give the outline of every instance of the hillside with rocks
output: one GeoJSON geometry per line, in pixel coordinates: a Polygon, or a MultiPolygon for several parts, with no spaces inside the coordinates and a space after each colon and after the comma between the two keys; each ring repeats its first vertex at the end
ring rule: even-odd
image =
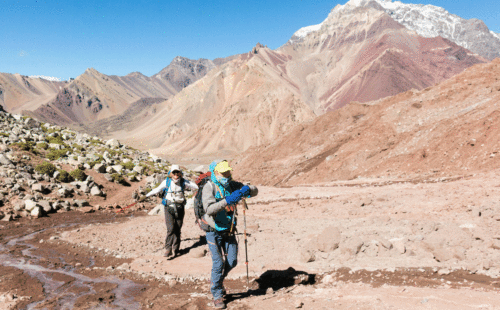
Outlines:
{"type": "Polygon", "coordinates": [[[388,180],[395,178],[412,178],[427,176],[447,177],[457,175],[467,175],[497,167],[500,137],[498,107],[500,100],[500,58],[489,63],[473,66],[462,73],[435,86],[420,90],[411,90],[392,97],[363,104],[352,103],[343,108],[323,115],[311,122],[297,127],[279,140],[251,149],[237,158],[237,170],[248,179],[262,184],[277,185],[293,185],[355,179],[367,177],[388,180]]]}
{"type": "MultiPolygon", "coordinates": [[[[0,220],[9,221],[22,217],[41,217],[54,212],[62,212],[76,209],[83,212],[92,212],[100,210],[110,211],[124,207],[165,179],[170,163],[158,157],[124,146],[114,139],[108,140],[75,132],[66,128],[39,122],[31,118],[0,112],[0,177],[2,181],[0,203],[0,220]]],[[[185,177],[191,177],[188,171],[185,177]]]]}

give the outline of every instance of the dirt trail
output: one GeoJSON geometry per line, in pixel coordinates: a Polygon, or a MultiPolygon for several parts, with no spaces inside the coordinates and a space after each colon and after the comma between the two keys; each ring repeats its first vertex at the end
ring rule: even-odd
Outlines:
{"type": "MultiPolygon", "coordinates": [[[[227,281],[229,309],[353,309],[500,309],[500,248],[498,244],[500,236],[500,198],[498,169],[488,173],[443,179],[394,180],[363,179],[325,184],[320,186],[283,188],[261,187],[259,196],[250,200],[247,215],[251,284],[247,292],[243,236],[239,235],[240,245],[239,264],[227,281]],[[323,243],[325,233],[330,241],[339,238],[337,247],[326,251],[323,243]],[[340,235],[327,234],[334,230],[340,235]]],[[[123,309],[210,309],[209,276],[211,261],[200,230],[195,226],[192,209],[186,212],[181,256],[170,260],[162,257],[165,228],[162,216],[148,216],[142,211],[127,214],[66,212],[35,220],[22,219],[18,222],[0,223],[0,254],[2,261],[0,268],[0,300],[4,309],[23,309],[34,306],[61,309],[69,306],[78,309],[110,308],[123,309]]],[[[243,216],[239,215],[240,235],[243,231],[243,216]]]]}

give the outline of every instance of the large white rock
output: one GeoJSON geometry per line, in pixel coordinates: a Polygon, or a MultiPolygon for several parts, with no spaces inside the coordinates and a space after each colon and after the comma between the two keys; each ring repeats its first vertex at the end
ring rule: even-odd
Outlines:
{"type": "Polygon", "coordinates": [[[37,202],[36,202],[32,200],[25,200],[25,209],[29,212],[30,212],[38,205],[37,202]]]}
{"type": "Polygon", "coordinates": [[[90,194],[93,196],[102,196],[103,194],[101,190],[100,190],[98,186],[93,186],[90,191],[90,194]]]}
{"type": "Polygon", "coordinates": [[[106,140],[106,145],[113,148],[119,148],[121,145],[119,141],[115,139],[111,139],[107,141],[106,140]]]}
{"type": "Polygon", "coordinates": [[[38,207],[33,208],[30,213],[32,217],[38,218],[42,216],[42,208],[37,206],[38,207]]]}

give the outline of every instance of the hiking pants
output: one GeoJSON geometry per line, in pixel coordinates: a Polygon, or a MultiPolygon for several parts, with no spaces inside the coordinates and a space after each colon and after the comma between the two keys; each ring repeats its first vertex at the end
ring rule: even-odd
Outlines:
{"type": "Polygon", "coordinates": [[[234,235],[229,235],[218,232],[206,232],[206,239],[211,253],[212,259],[211,284],[211,292],[215,300],[223,297],[223,282],[229,271],[237,265],[237,257],[238,247],[236,239],[234,235]]]}
{"type": "Polygon", "coordinates": [[[185,216],[184,206],[179,206],[177,209],[177,217],[171,206],[164,206],[165,220],[166,225],[167,229],[167,233],[165,241],[165,250],[171,249],[174,253],[178,253],[180,248],[181,236],[181,229],[183,224],[184,214],[185,216]]]}

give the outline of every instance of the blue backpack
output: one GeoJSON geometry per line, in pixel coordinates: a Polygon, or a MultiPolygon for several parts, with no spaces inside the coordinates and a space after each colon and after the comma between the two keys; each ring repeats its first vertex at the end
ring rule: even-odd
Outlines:
{"type": "MultiPolygon", "coordinates": [[[[166,197],[168,193],[168,191],[170,187],[171,182],[171,178],[167,177],[166,180],[166,187],[163,191],[163,196],[162,203],[165,207],[167,205],[167,201],[166,197]]],[[[185,187],[185,179],[183,178],[182,177],[180,183],[181,189],[184,193],[185,187]]]]}

